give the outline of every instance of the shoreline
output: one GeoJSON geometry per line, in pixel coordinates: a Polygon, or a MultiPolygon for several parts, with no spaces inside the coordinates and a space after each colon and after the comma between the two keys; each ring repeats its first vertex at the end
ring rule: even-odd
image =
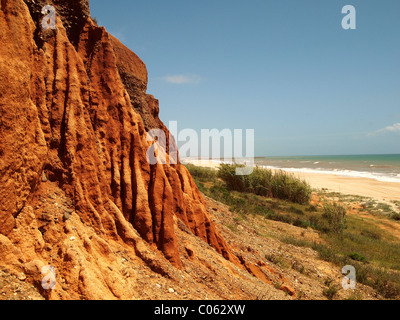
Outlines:
{"type": "MultiPolygon", "coordinates": [[[[349,177],[332,174],[323,173],[293,172],[289,170],[279,169],[270,169],[273,170],[281,170],[289,173],[307,182],[315,189],[341,193],[341,194],[359,196],[370,198],[383,202],[393,204],[393,201],[400,201],[400,183],[396,182],[391,182],[379,181],[371,178],[353,177],[349,177]]],[[[202,167],[215,168],[216,170],[219,166],[219,163],[211,160],[183,159],[181,163],[185,164],[187,163],[202,167]]]]}

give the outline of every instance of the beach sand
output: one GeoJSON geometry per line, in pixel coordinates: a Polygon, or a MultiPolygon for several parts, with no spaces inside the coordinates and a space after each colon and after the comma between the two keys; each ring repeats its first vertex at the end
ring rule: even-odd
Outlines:
{"type": "MultiPolygon", "coordinates": [[[[384,182],[366,178],[345,177],[332,174],[294,172],[293,175],[308,182],[314,189],[324,190],[330,192],[338,192],[342,194],[366,197],[374,199],[380,202],[389,203],[393,201],[400,201],[400,183],[392,182],[384,182]]],[[[219,163],[207,160],[201,160],[185,159],[182,163],[190,163],[197,166],[216,168],[219,168],[219,163]]]]}
{"type": "Polygon", "coordinates": [[[392,182],[384,182],[366,178],[345,177],[331,174],[305,173],[294,173],[294,175],[308,182],[314,189],[329,189],[327,190],[349,195],[355,195],[372,198],[383,202],[400,201],[400,183],[392,182]]]}

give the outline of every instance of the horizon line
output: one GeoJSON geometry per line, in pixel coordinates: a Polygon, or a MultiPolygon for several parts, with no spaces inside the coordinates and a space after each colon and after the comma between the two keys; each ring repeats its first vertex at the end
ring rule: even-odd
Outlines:
{"type": "Polygon", "coordinates": [[[327,156],[378,156],[382,155],[382,156],[386,155],[387,156],[392,155],[396,155],[400,156],[400,153],[380,153],[376,154],[370,153],[363,153],[361,154],[316,154],[288,155],[258,155],[253,158],[257,158],[276,157],[309,157],[314,156],[312,157],[327,156]]]}

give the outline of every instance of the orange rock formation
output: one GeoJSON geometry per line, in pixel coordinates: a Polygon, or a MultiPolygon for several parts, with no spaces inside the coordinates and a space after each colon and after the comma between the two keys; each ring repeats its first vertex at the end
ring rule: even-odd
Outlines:
{"type": "MultiPolygon", "coordinates": [[[[89,278],[92,282],[100,281],[96,269],[90,265],[90,256],[86,263],[80,262],[70,243],[77,233],[83,244],[82,250],[89,255],[97,252],[106,258],[109,254],[109,243],[117,243],[124,248],[133,248],[136,255],[157,272],[164,268],[163,256],[178,270],[182,265],[175,228],[177,220],[181,221],[191,232],[205,241],[227,260],[245,269],[217,231],[205,207],[203,199],[186,168],[179,163],[174,165],[149,165],[145,154],[153,142],[147,140],[146,134],[150,129],[159,128],[169,133],[158,117],[159,109],[158,100],[146,93],[148,77],[145,64],[132,52],[103,28],[95,25],[90,16],[88,1],[52,1],[57,13],[56,30],[42,30],[41,25],[42,15],[41,8],[48,2],[29,0],[8,0],[0,2],[0,236],[0,260],[15,271],[27,274],[32,282],[39,284],[38,270],[45,264],[52,263],[74,288],[68,290],[79,292],[79,297],[98,298],[90,289],[89,278]],[[52,209],[45,211],[50,199],[42,199],[45,193],[52,194],[63,203],[52,202],[52,209]]],[[[126,294],[113,292],[115,296],[124,298],[126,294]]],[[[77,297],[70,293],[58,298],[77,297]]],[[[246,268],[251,271],[256,268],[247,264],[246,268]]],[[[167,144],[165,151],[170,152],[167,144]]]]}

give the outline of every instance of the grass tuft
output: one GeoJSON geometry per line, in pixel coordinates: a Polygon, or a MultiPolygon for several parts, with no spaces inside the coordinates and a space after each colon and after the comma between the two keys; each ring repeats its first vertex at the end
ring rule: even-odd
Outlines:
{"type": "Polygon", "coordinates": [[[250,175],[244,176],[236,175],[236,169],[242,166],[237,165],[222,164],[219,169],[218,174],[218,178],[222,179],[225,182],[228,189],[240,192],[246,192],[255,194],[261,196],[286,200],[296,203],[303,204],[308,204],[311,199],[312,190],[309,184],[297,178],[293,175],[282,171],[273,172],[272,170],[256,167],[250,175]]]}

